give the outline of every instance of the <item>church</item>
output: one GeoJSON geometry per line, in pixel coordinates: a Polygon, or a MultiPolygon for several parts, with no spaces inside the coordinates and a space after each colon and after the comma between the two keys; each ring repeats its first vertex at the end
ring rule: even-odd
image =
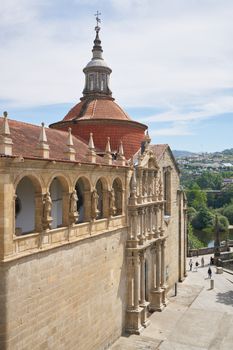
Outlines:
{"type": "Polygon", "coordinates": [[[5,350],[58,349],[65,350],[97,350],[106,349],[123,333],[140,334],[145,327],[150,327],[150,313],[163,311],[169,301],[169,293],[177,282],[182,282],[186,274],[186,199],[179,182],[179,170],[169,146],[165,144],[152,144],[147,126],[134,120],[115,102],[110,89],[110,75],[112,71],[103,58],[103,52],[99,35],[100,30],[98,16],[91,61],[84,67],[85,80],[83,94],[80,100],[62,119],[46,127],[43,123],[39,126],[10,119],[6,111],[0,119],[0,339],[0,349],[5,350]]]}

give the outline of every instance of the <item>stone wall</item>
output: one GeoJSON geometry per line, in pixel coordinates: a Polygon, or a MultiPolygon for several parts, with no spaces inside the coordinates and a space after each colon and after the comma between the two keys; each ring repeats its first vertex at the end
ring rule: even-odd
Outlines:
{"type": "Polygon", "coordinates": [[[103,349],[120,336],[124,325],[125,312],[126,280],[125,248],[126,230],[119,229],[114,232],[109,232],[100,236],[91,238],[45,252],[38,253],[9,262],[1,266],[0,273],[5,273],[5,281],[0,277],[0,305],[1,309],[0,322],[0,348],[9,350],[32,349],[67,349],[92,350],[103,349]],[[7,339],[5,333],[7,328],[7,339]]]}
{"type": "Polygon", "coordinates": [[[182,280],[181,274],[183,278],[185,274],[184,263],[185,256],[184,255],[185,250],[184,233],[184,226],[183,207],[182,200],[180,204],[179,202],[181,199],[178,193],[179,187],[179,175],[169,152],[170,151],[166,151],[163,156],[159,163],[160,168],[171,167],[171,215],[165,218],[164,230],[165,230],[164,234],[168,237],[166,247],[166,273],[168,288],[169,290],[178,280],[182,280]],[[182,216],[179,219],[179,210],[182,216]],[[181,229],[181,233],[179,236],[179,227],[181,229]]]}

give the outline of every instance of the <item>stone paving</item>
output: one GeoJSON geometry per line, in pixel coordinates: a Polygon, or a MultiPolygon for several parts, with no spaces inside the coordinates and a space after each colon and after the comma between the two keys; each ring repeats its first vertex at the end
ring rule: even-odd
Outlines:
{"type": "MultiPolygon", "coordinates": [[[[178,292],[176,297],[171,290],[168,306],[161,313],[155,312],[150,317],[151,325],[143,331],[140,336],[133,335],[123,336],[110,347],[111,350],[205,350],[233,350],[233,275],[225,272],[222,274],[216,274],[214,265],[212,268],[214,284],[214,289],[210,289],[210,280],[207,275],[209,256],[203,256],[207,264],[203,267],[199,267],[198,271],[188,271],[188,276],[184,282],[178,284],[178,292]]],[[[194,264],[197,259],[200,263],[201,257],[193,258],[194,264]]]]}

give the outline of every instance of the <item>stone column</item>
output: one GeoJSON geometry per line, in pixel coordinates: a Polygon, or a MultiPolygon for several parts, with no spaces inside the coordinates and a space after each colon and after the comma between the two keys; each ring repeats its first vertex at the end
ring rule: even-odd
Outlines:
{"type": "Polygon", "coordinates": [[[159,240],[157,240],[156,245],[156,272],[155,281],[156,283],[155,288],[152,289],[151,294],[151,298],[150,309],[153,311],[162,311],[162,310],[164,306],[162,302],[162,293],[163,291],[160,286],[161,284],[161,241],[159,240]]]}
{"type": "Polygon", "coordinates": [[[131,256],[128,259],[128,291],[127,289],[128,295],[128,303],[126,315],[126,332],[133,334],[139,334],[143,328],[142,323],[141,325],[142,319],[142,315],[143,308],[139,307],[139,260],[137,251],[136,255],[132,256],[133,253],[130,251],[127,253],[131,256]]]}
{"type": "Polygon", "coordinates": [[[145,297],[145,277],[146,279],[145,272],[145,260],[144,251],[141,251],[139,257],[140,255],[140,307],[142,307],[142,325],[143,327],[147,327],[149,324],[149,322],[147,318],[147,310],[148,302],[146,302],[145,297]]]}
{"type": "Polygon", "coordinates": [[[159,222],[160,224],[160,211],[159,206],[156,206],[155,208],[156,214],[155,212],[156,217],[156,221],[155,236],[156,238],[159,237],[160,231],[159,222]]]}
{"type": "Polygon", "coordinates": [[[151,255],[152,267],[151,271],[152,271],[151,278],[152,284],[151,282],[152,286],[152,291],[156,290],[155,289],[155,273],[156,261],[155,250],[155,246],[153,245],[150,250],[151,255]]]}
{"type": "Polygon", "coordinates": [[[164,203],[160,205],[161,220],[160,231],[160,236],[163,236],[164,232],[164,203]]]}
{"type": "Polygon", "coordinates": [[[140,290],[140,305],[144,305],[145,303],[145,262],[144,251],[141,251],[139,256],[140,258],[140,290]]]}
{"type": "Polygon", "coordinates": [[[35,228],[36,232],[41,232],[42,230],[42,225],[43,207],[43,197],[42,193],[35,193],[34,201],[35,203],[35,228]]]}
{"type": "Polygon", "coordinates": [[[133,240],[134,229],[133,220],[133,212],[129,211],[129,220],[128,225],[129,223],[128,234],[128,238],[129,240],[133,240]]]}
{"type": "Polygon", "coordinates": [[[129,212],[129,239],[131,242],[129,243],[131,248],[136,248],[138,243],[138,214],[136,208],[135,209],[129,212]]]}
{"type": "Polygon", "coordinates": [[[165,272],[166,268],[166,261],[165,257],[166,247],[166,243],[165,238],[161,243],[161,289],[163,290],[162,295],[162,303],[166,306],[168,302],[166,293],[167,289],[165,272]]]}
{"type": "Polygon", "coordinates": [[[127,299],[128,309],[132,310],[133,308],[133,272],[132,274],[133,266],[133,259],[130,257],[128,257],[127,260],[128,265],[127,276],[128,281],[127,288],[127,299]]]}
{"type": "MultiPolygon", "coordinates": [[[[70,197],[72,193],[64,192],[63,190],[62,197],[62,225],[65,226],[69,226],[70,224],[69,216],[70,216],[70,197]]],[[[75,217],[73,220],[75,221],[75,217]]],[[[72,219],[70,218],[71,220],[72,223],[72,219]]]]}
{"type": "Polygon", "coordinates": [[[142,181],[143,171],[140,167],[140,170],[138,167],[138,176],[139,186],[139,190],[138,203],[142,203],[142,181]]]}
{"type": "Polygon", "coordinates": [[[139,307],[139,261],[138,256],[135,256],[133,261],[134,263],[134,310],[137,311],[138,311],[139,307]]]}
{"type": "Polygon", "coordinates": [[[148,214],[147,207],[144,207],[143,210],[143,235],[145,240],[146,240],[148,235],[147,231],[148,223],[148,214]]]}
{"type": "Polygon", "coordinates": [[[161,274],[161,242],[158,240],[156,243],[156,291],[160,292],[161,274]]]}
{"type": "Polygon", "coordinates": [[[153,208],[151,205],[148,209],[149,215],[148,222],[149,220],[149,226],[148,231],[149,237],[147,238],[152,239],[153,237],[153,208]]]}
{"type": "Polygon", "coordinates": [[[153,199],[154,201],[158,201],[157,190],[157,184],[158,178],[157,176],[158,172],[156,171],[154,172],[153,183],[153,199]]]}
{"type": "Polygon", "coordinates": [[[139,208],[138,210],[139,218],[139,234],[138,236],[139,240],[139,244],[142,245],[144,241],[144,219],[143,221],[144,210],[143,208],[139,208]]]}
{"type": "Polygon", "coordinates": [[[148,191],[148,174],[147,170],[144,170],[143,175],[143,191],[144,201],[147,201],[148,191]]]}

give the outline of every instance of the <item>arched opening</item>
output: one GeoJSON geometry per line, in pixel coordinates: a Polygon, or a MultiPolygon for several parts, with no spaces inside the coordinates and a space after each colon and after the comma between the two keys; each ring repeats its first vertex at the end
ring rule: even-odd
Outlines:
{"type": "Polygon", "coordinates": [[[95,75],[91,74],[89,76],[89,84],[90,90],[94,90],[94,76],[95,75]]]}
{"type": "Polygon", "coordinates": [[[80,223],[90,221],[90,213],[91,215],[90,209],[91,205],[91,201],[90,184],[86,178],[82,177],[81,178],[80,177],[76,183],[75,188],[78,198],[77,204],[78,218],[77,223],[80,223]]]}
{"type": "Polygon", "coordinates": [[[49,188],[49,191],[52,202],[52,208],[51,215],[53,220],[52,221],[51,228],[54,229],[58,227],[67,226],[69,222],[68,216],[69,212],[68,213],[69,203],[68,190],[68,186],[65,181],[66,180],[56,177],[52,180],[52,181],[49,188]]]}
{"type": "Polygon", "coordinates": [[[112,189],[113,187],[115,198],[115,206],[116,210],[114,215],[116,216],[118,215],[122,215],[122,184],[121,180],[117,178],[113,182],[112,189]]]}
{"type": "Polygon", "coordinates": [[[100,180],[98,180],[96,184],[96,189],[98,197],[98,203],[97,207],[99,214],[98,212],[97,219],[99,219],[103,218],[103,188],[102,181],[100,180]]]}
{"type": "Polygon", "coordinates": [[[39,219],[40,217],[39,212],[37,216],[35,212],[40,210],[38,201],[36,200],[37,194],[41,192],[39,188],[39,185],[34,183],[33,179],[29,178],[30,177],[24,176],[20,181],[17,186],[16,190],[15,205],[15,233],[17,236],[29,233],[32,233],[38,230],[40,226],[39,219]]]}
{"type": "Polygon", "coordinates": [[[107,185],[106,180],[101,178],[101,179],[98,180],[96,184],[96,191],[98,196],[98,200],[97,207],[98,213],[96,218],[97,220],[103,218],[107,217],[109,213],[109,205],[107,189],[107,185]]]}
{"type": "Polygon", "coordinates": [[[170,216],[171,214],[171,170],[169,167],[163,169],[163,186],[164,194],[163,192],[165,202],[164,209],[164,215],[166,216],[170,216]]]}

